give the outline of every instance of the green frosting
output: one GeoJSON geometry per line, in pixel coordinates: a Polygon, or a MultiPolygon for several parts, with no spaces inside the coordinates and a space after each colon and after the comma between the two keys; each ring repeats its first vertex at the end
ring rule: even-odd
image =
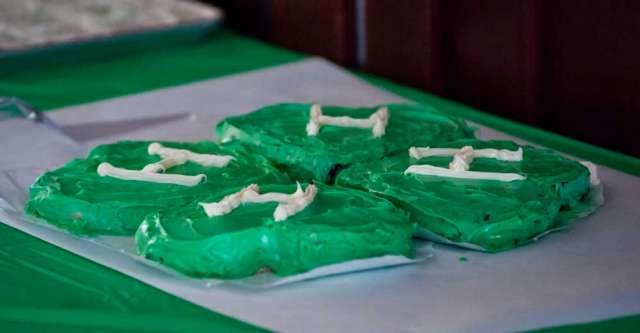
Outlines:
{"type": "MultiPolygon", "coordinates": [[[[311,104],[279,104],[265,107],[249,114],[225,119],[216,128],[216,133],[223,143],[238,140],[251,146],[254,151],[272,160],[278,165],[282,165],[292,179],[304,181],[314,180],[331,183],[333,175],[341,168],[356,162],[376,160],[396,151],[405,150],[412,145],[426,146],[458,139],[473,137],[473,131],[464,121],[426,106],[408,105],[388,105],[389,119],[385,135],[379,138],[374,137],[370,129],[349,128],[332,126],[323,126],[317,136],[307,136],[306,126],[309,121],[311,104]]],[[[329,116],[349,116],[355,118],[367,118],[379,108],[351,108],[323,106],[322,113],[329,116]]]]}
{"type": "MultiPolygon", "coordinates": [[[[473,180],[411,174],[403,174],[407,167],[414,164],[427,164],[447,168],[452,157],[428,157],[413,161],[406,151],[382,160],[354,165],[338,175],[336,184],[367,190],[389,199],[408,212],[413,220],[418,223],[418,234],[424,234],[424,230],[453,242],[474,244],[488,251],[501,251],[526,243],[549,230],[562,226],[593,207],[589,199],[590,186],[588,169],[575,161],[567,159],[552,151],[524,146],[522,162],[510,162],[487,158],[475,158],[470,167],[471,171],[505,172],[523,174],[527,179],[508,182],[489,180],[473,180]]],[[[469,145],[476,149],[489,148],[517,150],[519,146],[512,142],[498,141],[461,140],[436,146],[458,148],[469,145]]]]}
{"type": "Polygon", "coordinates": [[[177,185],[128,180],[98,176],[96,169],[101,162],[108,162],[117,167],[136,170],[142,169],[145,165],[159,161],[160,157],[156,155],[149,155],[146,150],[150,142],[125,141],[112,144],[99,146],[92,150],[86,159],[75,159],[60,168],[41,175],[31,187],[29,200],[25,209],[28,214],[43,218],[51,223],[76,233],[130,235],[134,234],[144,217],[148,214],[189,204],[202,193],[217,192],[233,187],[255,182],[288,183],[290,179],[273,168],[265,158],[248,154],[238,147],[232,150],[223,148],[212,142],[184,143],[161,142],[165,147],[185,149],[198,153],[226,155],[231,155],[235,157],[225,168],[204,167],[191,161],[168,169],[166,173],[189,175],[205,174],[208,180],[193,187],[177,185]]]}
{"type": "MultiPolygon", "coordinates": [[[[404,213],[386,200],[361,191],[317,184],[318,191],[313,202],[303,210],[283,221],[275,222],[272,215],[278,203],[248,203],[240,206],[226,215],[208,218],[197,202],[217,202],[227,195],[238,191],[240,188],[211,193],[179,208],[151,214],[144,220],[136,234],[136,241],[139,253],[152,260],[160,262],[186,274],[197,277],[238,278],[249,276],[267,267],[278,275],[290,275],[310,270],[316,267],[355,259],[381,256],[389,254],[411,256],[413,252],[411,239],[414,228],[404,213]]],[[[293,193],[296,185],[260,185],[261,193],[272,192],[293,193]]]]}

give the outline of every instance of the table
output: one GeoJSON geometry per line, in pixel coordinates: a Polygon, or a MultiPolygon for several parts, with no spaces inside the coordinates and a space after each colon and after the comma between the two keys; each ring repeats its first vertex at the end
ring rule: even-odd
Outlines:
{"type": "MultiPolygon", "coordinates": [[[[121,274],[93,263],[0,224],[0,273],[5,277],[0,292],[4,296],[0,300],[0,326],[15,330],[27,329],[35,330],[44,328],[66,332],[99,329],[114,331],[208,331],[213,330],[254,331],[260,328],[208,311],[164,293],[121,274]]],[[[122,95],[291,62],[303,58],[303,55],[270,46],[223,30],[200,42],[166,50],[134,54],[114,59],[91,60],[68,65],[30,70],[24,67],[0,78],[0,94],[17,95],[30,101],[40,108],[48,109],[122,95]]],[[[400,95],[419,101],[432,103],[477,122],[493,122],[488,125],[561,150],[567,150],[600,163],[619,166],[622,170],[638,172],[640,168],[637,159],[592,147],[498,119],[456,104],[367,75],[359,75],[400,95]]],[[[576,326],[572,329],[617,328],[631,327],[638,324],[638,316],[585,326],[576,326]]]]}

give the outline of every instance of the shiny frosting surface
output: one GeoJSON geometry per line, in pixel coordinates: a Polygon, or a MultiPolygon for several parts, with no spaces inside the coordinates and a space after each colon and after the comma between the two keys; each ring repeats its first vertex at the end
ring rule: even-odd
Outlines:
{"type": "Polygon", "coordinates": [[[118,179],[107,176],[101,178],[95,170],[101,162],[108,162],[117,167],[138,170],[150,163],[158,162],[161,157],[147,154],[147,147],[152,142],[132,141],[124,141],[111,144],[98,146],[91,151],[86,159],[75,159],[58,169],[46,172],[38,178],[31,188],[28,202],[25,209],[27,213],[44,219],[51,223],[76,233],[89,234],[133,235],[147,214],[190,204],[195,198],[203,193],[216,192],[232,187],[254,182],[289,183],[288,177],[275,169],[265,158],[249,154],[239,147],[232,150],[223,148],[212,142],[185,143],[161,142],[165,147],[185,149],[198,153],[222,155],[231,155],[235,158],[224,168],[206,167],[190,162],[170,168],[165,173],[188,175],[206,174],[206,181],[192,187],[177,185],[118,179]]]}
{"type": "MultiPolygon", "coordinates": [[[[423,146],[465,138],[473,138],[473,131],[464,121],[426,106],[404,105],[387,105],[389,112],[389,119],[385,135],[378,138],[374,137],[370,129],[323,126],[317,136],[307,136],[306,126],[309,121],[311,104],[279,104],[265,107],[246,115],[227,118],[216,126],[216,133],[223,143],[235,141],[246,143],[251,149],[283,166],[293,180],[329,182],[337,168],[344,167],[356,162],[361,162],[379,159],[388,154],[399,151],[403,151],[412,145],[423,146]]],[[[367,118],[379,108],[351,108],[328,106],[322,106],[322,114],[329,116],[349,116],[355,118],[367,118]]]]}
{"type": "MultiPolygon", "coordinates": [[[[274,222],[273,213],[277,203],[245,203],[226,215],[208,217],[196,201],[182,207],[148,215],[140,226],[135,236],[139,253],[147,258],[167,265],[190,276],[228,279],[245,277],[267,268],[278,275],[289,275],[307,271],[320,266],[356,259],[379,256],[390,254],[411,256],[413,252],[411,239],[414,228],[405,213],[386,200],[362,191],[318,184],[318,191],[314,201],[302,211],[282,221],[274,222]]],[[[261,192],[273,192],[292,193],[296,188],[295,184],[260,186],[261,192]]],[[[240,188],[231,188],[220,192],[212,192],[200,198],[201,202],[214,202],[231,193],[237,192],[240,188]]]]}
{"type": "MultiPolygon", "coordinates": [[[[339,185],[367,190],[389,199],[407,211],[418,225],[417,231],[426,230],[455,243],[466,243],[479,246],[488,251],[501,251],[526,243],[547,231],[564,225],[583,212],[593,208],[589,198],[590,185],[588,169],[575,161],[567,159],[550,150],[523,146],[523,161],[516,162],[476,157],[470,167],[471,171],[505,172],[524,175],[527,179],[508,182],[488,180],[459,179],[403,173],[409,165],[426,164],[447,168],[452,157],[432,156],[417,160],[410,158],[406,151],[378,161],[356,164],[341,172],[335,181],[339,185]]],[[[468,145],[476,149],[489,148],[517,150],[519,146],[512,142],[502,141],[461,140],[433,146],[437,147],[460,148],[468,145]]]]}

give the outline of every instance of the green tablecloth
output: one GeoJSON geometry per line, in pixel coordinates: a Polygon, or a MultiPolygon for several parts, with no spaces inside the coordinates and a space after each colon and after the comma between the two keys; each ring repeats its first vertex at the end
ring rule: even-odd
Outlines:
{"type": "MultiPolygon", "coordinates": [[[[209,311],[172,296],[124,275],[15,230],[0,223],[0,331],[28,331],[83,332],[89,330],[134,332],[183,331],[199,332],[224,331],[257,331],[261,329],[209,311]]],[[[0,60],[0,95],[18,96],[31,102],[38,108],[49,109],[134,93],[286,63],[303,58],[301,54],[267,45],[224,30],[197,42],[116,57],[104,57],[94,54],[69,61],[60,61],[55,65],[35,67],[19,59],[0,60]]],[[[366,74],[356,73],[368,81],[413,100],[435,104],[450,112],[523,138],[635,174],[640,174],[640,160],[508,121],[387,81],[366,74]]],[[[586,325],[572,326],[568,329],[582,331],[630,328],[639,324],[640,316],[586,325]]],[[[45,51],[38,57],[58,56],[45,51]]],[[[98,51],[105,52],[104,45],[98,51]]]]}

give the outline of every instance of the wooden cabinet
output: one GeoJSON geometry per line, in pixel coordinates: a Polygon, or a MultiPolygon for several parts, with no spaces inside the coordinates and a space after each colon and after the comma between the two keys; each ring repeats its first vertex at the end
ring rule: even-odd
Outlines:
{"type": "Polygon", "coordinates": [[[482,110],[632,155],[640,156],[640,140],[634,140],[635,128],[640,121],[640,1],[624,0],[485,0],[481,1],[449,0],[400,1],[386,0],[362,0],[363,7],[360,11],[355,1],[339,0],[310,1],[278,0],[246,1],[232,1],[230,19],[240,28],[283,46],[323,56],[346,66],[351,66],[461,102],[482,110]],[[256,21],[243,20],[248,14],[265,22],[260,29],[245,29],[256,21]],[[245,2],[260,4],[235,13],[233,7],[245,2]],[[358,34],[356,27],[358,19],[363,19],[365,29],[358,34]],[[359,51],[365,56],[362,63],[357,63],[356,55],[359,51]],[[367,43],[355,43],[358,37],[363,38],[367,43]]]}

